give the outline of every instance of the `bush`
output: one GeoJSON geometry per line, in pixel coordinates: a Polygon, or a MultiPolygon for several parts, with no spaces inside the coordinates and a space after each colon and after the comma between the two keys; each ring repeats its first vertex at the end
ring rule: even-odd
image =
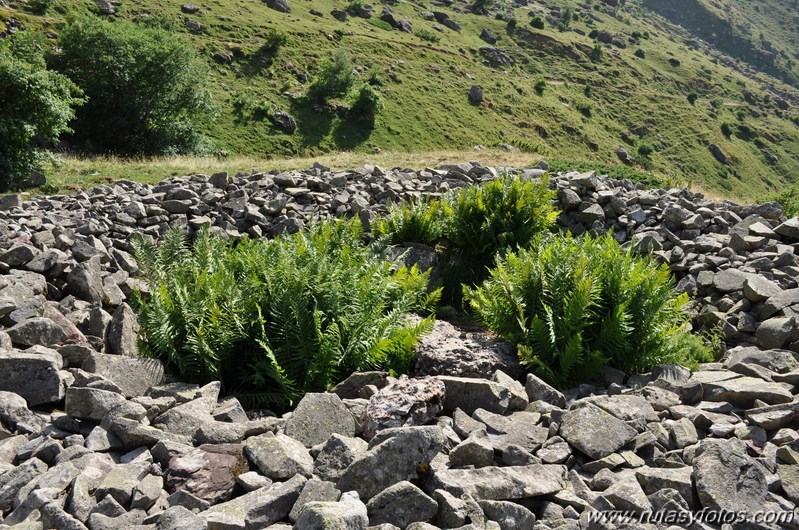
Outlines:
{"type": "Polygon", "coordinates": [[[40,15],[44,15],[52,8],[55,3],[55,0],[29,0],[29,7],[31,11],[35,14],[40,15]]]}
{"type": "Polygon", "coordinates": [[[670,65],[674,67],[679,67],[681,64],[680,60],[679,60],[675,58],[670,58],[669,61],[670,65]]]}
{"type": "Polygon", "coordinates": [[[60,134],[69,131],[68,125],[75,115],[74,107],[81,105],[80,91],[68,78],[46,69],[41,65],[32,64],[12,56],[7,52],[0,50],[0,143],[0,191],[5,191],[18,185],[29,178],[32,170],[40,169],[42,154],[38,147],[40,141],[56,142],[60,134]]]}
{"type": "Polygon", "coordinates": [[[397,270],[363,244],[361,223],[333,221],[317,225],[308,230],[274,240],[246,241],[233,248],[203,229],[192,247],[181,232],[172,230],[158,248],[139,239],[135,243],[136,256],[150,287],[151,295],[138,294],[137,307],[141,328],[140,348],[144,355],[157,358],[187,381],[202,383],[219,379],[225,392],[237,396],[246,406],[289,406],[308,391],[323,391],[355,371],[383,369],[407,371],[415,342],[433,326],[433,316],[414,323],[409,318],[412,311],[427,311],[436,303],[438,292],[426,294],[427,274],[403,268],[397,270]]]}
{"type": "Polygon", "coordinates": [[[421,28],[415,32],[416,36],[428,42],[433,43],[438,43],[440,40],[440,36],[424,28],[421,28]]]}
{"type": "Polygon", "coordinates": [[[698,99],[698,95],[697,94],[692,92],[693,93],[689,93],[687,97],[688,102],[693,106],[698,99]]]}
{"type": "Polygon", "coordinates": [[[637,258],[631,249],[622,249],[610,235],[595,239],[557,235],[540,237],[530,247],[500,258],[496,267],[490,271],[490,278],[477,288],[465,290],[465,296],[482,321],[491,329],[507,340],[517,343],[522,361],[545,379],[559,385],[589,381],[600,375],[603,366],[608,365],[630,372],[646,370],[659,363],[689,363],[693,360],[708,360],[710,353],[700,338],[683,333],[688,318],[679,310],[687,300],[687,295],[678,295],[673,288],[673,280],[666,265],[658,265],[652,257],[637,258]]]}
{"type": "Polygon", "coordinates": [[[122,154],[160,154],[197,152],[201,147],[201,138],[196,128],[212,109],[207,89],[207,66],[198,56],[190,42],[170,32],[160,29],[139,27],[132,23],[119,21],[113,23],[92,20],[70,24],[60,33],[59,44],[62,52],[52,54],[49,59],[51,67],[71,78],[85,93],[89,101],[78,111],[74,125],[74,138],[90,147],[92,151],[122,154]]]}
{"type": "Polygon", "coordinates": [[[644,59],[646,56],[645,50],[641,49],[643,48],[638,48],[634,53],[635,56],[639,58],[644,59]]]}
{"type": "Polygon", "coordinates": [[[265,38],[260,51],[263,53],[275,54],[284,46],[288,43],[288,36],[284,33],[276,29],[270,29],[265,38]]]}
{"type": "Polygon", "coordinates": [[[536,16],[531,19],[530,24],[533,28],[541,30],[545,28],[545,23],[544,19],[540,16],[536,16]]]}
{"type": "Polygon", "coordinates": [[[324,102],[331,98],[345,96],[353,86],[356,80],[353,66],[348,54],[344,50],[340,49],[334,54],[332,60],[323,64],[316,78],[310,87],[309,94],[312,99],[322,102],[324,102]]]}
{"type": "Polygon", "coordinates": [[[537,95],[542,96],[546,88],[546,81],[544,80],[539,80],[534,84],[534,89],[537,95]]]}
{"type": "Polygon", "coordinates": [[[369,84],[365,84],[360,87],[350,109],[351,114],[356,117],[361,119],[372,120],[383,110],[383,103],[379,92],[369,84]]]}

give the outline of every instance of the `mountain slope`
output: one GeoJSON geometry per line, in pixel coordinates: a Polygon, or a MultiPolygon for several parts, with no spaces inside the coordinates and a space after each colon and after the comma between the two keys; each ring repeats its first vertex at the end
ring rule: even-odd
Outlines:
{"type": "MultiPolygon", "coordinates": [[[[345,23],[332,17],[330,12],[363,5],[335,0],[289,0],[292,13],[282,13],[254,0],[213,0],[198,2],[198,13],[184,14],[181,0],[129,0],[116,6],[119,18],[165,22],[192,40],[213,67],[211,80],[219,114],[205,129],[221,152],[272,155],[312,154],[340,150],[371,152],[374,148],[415,151],[507,144],[548,157],[621,163],[617,150],[624,148],[634,166],[651,169],[669,183],[695,182],[711,190],[751,199],[780,189],[799,179],[799,90],[706,43],[662,9],[653,12],[649,0],[628,0],[626,7],[558,0],[536,3],[495,1],[486,15],[473,13],[470,5],[460,1],[423,3],[402,1],[374,5],[370,19],[350,15],[345,23]],[[318,109],[303,97],[318,68],[339,47],[348,50],[362,80],[378,84],[386,108],[373,123],[352,120],[341,105],[318,109]],[[276,109],[290,113],[299,125],[290,135],[267,119],[276,109]],[[394,30],[380,19],[384,7],[412,25],[414,34],[394,30]],[[259,52],[272,29],[289,37],[275,55],[259,52]],[[444,13],[461,26],[457,32],[430,18],[432,12],[444,13]],[[481,86],[485,99],[477,106],[467,96],[473,85],[481,86]],[[500,38],[493,46],[479,38],[484,29],[500,38]],[[536,15],[546,22],[542,30],[530,26],[536,15]],[[199,22],[203,30],[192,33],[185,21],[199,22]]],[[[95,2],[58,0],[45,16],[32,14],[23,2],[0,7],[0,20],[13,19],[20,31],[57,34],[69,15],[101,16],[95,2]]],[[[797,32],[789,22],[752,17],[752,33],[775,32],[774,45],[792,54],[797,32]]],[[[728,25],[754,12],[745,0],[733,2],[728,25]]],[[[727,12],[701,0],[688,0],[719,17],[727,12]]],[[[788,65],[781,54],[776,65],[788,65]]]]}

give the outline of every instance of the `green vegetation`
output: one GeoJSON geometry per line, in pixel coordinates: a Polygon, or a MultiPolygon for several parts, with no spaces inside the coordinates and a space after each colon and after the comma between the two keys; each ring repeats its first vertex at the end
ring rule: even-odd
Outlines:
{"type": "Polygon", "coordinates": [[[598,376],[605,365],[632,372],[647,370],[657,363],[677,362],[684,364],[713,360],[709,348],[704,347],[700,337],[685,333],[686,318],[679,308],[687,301],[687,295],[676,295],[668,266],[658,265],[652,257],[637,258],[631,249],[622,249],[610,235],[595,239],[556,235],[539,237],[528,247],[499,258],[497,266],[490,271],[490,278],[476,288],[465,288],[465,296],[482,321],[490,328],[506,339],[518,344],[523,362],[547,380],[560,385],[589,380],[598,376]]]}
{"type": "Polygon", "coordinates": [[[324,63],[309,90],[309,97],[318,102],[327,102],[330,98],[342,97],[346,95],[354,85],[356,81],[353,65],[347,53],[343,50],[338,50],[330,61],[324,63]]]}
{"type": "MultiPolygon", "coordinates": [[[[208,68],[207,86],[219,111],[214,118],[196,123],[195,131],[209,139],[208,152],[232,156],[309,157],[351,150],[365,157],[377,146],[384,152],[468,151],[475,145],[511,144],[548,160],[554,157],[606,165],[617,163],[616,151],[632,131],[642,131],[637,139],[656,148],[645,165],[635,163],[630,169],[650,169],[657,177],[674,182],[693,181],[703,189],[735,199],[752,199],[790,186],[799,174],[799,117],[795,85],[730,65],[730,56],[703,44],[716,39],[704,33],[695,39],[682,28],[663,2],[631,1],[619,6],[617,17],[600,13],[602,21],[574,14],[579,10],[575,0],[552,0],[546,9],[541,5],[519,7],[510,1],[494,2],[485,16],[470,11],[473,0],[464,0],[439,8],[461,26],[461,31],[433,29],[437,22],[423,18],[426,8],[411,2],[393,5],[395,18],[412,23],[412,34],[354,16],[343,22],[298,8],[288,15],[269,8],[266,3],[225,0],[192,14],[182,13],[180,3],[143,0],[115,5],[118,17],[100,16],[94,1],[55,2],[44,15],[35,14],[27,2],[0,4],[0,22],[16,28],[16,36],[31,36],[45,53],[58,49],[70,20],[161,28],[190,45],[208,68]],[[330,106],[307,97],[322,68],[340,49],[348,52],[356,80],[346,95],[332,97],[330,106]],[[382,109],[376,120],[362,120],[347,111],[360,87],[374,73],[379,74],[382,109]],[[739,111],[764,145],[721,134],[722,122],[736,122],[739,111]],[[502,37],[496,46],[514,63],[496,65],[479,51],[487,45],[479,36],[484,28],[502,37]],[[298,128],[286,131],[267,118],[277,108],[291,115],[298,128]],[[569,103],[580,100],[584,86],[592,86],[590,119],[569,103]],[[627,48],[604,42],[600,58],[594,48],[598,32],[627,40],[627,48]],[[488,105],[470,106],[467,95],[472,84],[482,86],[488,105]],[[545,19],[557,7],[570,26],[566,32],[549,25],[545,19]],[[706,147],[713,142],[732,160],[728,166],[718,162],[706,147]],[[547,87],[542,93],[531,88],[546,75],[547,87]],[[698,95],[693,105],[685,98],[690,92],[698,95]],[[681,66],[672,68],[668,59],[678,60],[681,66]],[[519,20],[509,32],[508,20],[519,20]]],[[[757,12],[749,1],[735,0],[715,6],[711,0],[687,0],[688,7],[701,4],[721,20],[726,16],[735,35],[750,20],[756,30],[746,37],[762,59],[773,58],[774,68],[762,66],[788,82],[789,63],[798,52],[794,14],[777,0],[763,0],[765,8],[757,12]],[[769,21],[769,9],[781,15],[769,21]]],[[[324,13],[346,7],[349,1],[317,0],[312,7],[324,13]]],[[[87,150],[76,121],[76,136],[67,139],[72,153],[87,150]]]]}
{"type": "Polygon", "coordinates": [[[77,112],[74,128],[73,140],[91,152],[138,154],[192,153],[202,151],[202,140],[197,127],[211,109],[207,89],[207,68],[188,41],[166,30],[142,27],[129,22],[110,23],[93,20],[83,20],[66,26],[59,37],[60,49],[51,53],[48,59],[50,67],[68,77],[83,90],[88,100],[77,112]]]}
{"type": "Polygon", "coordinates": [[[222,381],[225,392],[236,396],[248,406],[286,407],[307,392],[325,390],[354,371],[386,368],[398,372],[407,371],[413,344],[433,325],[433,316],[416,323],[408,319],[411,312],[426,312],[435,305],[439,292],[426,293],[427,275],[412,269],[393,270],[391,264],[362,243],[362,229],[359,221],[322,223],[306,231],[272,240],[246,241],[233,247],[203,230],[191,246],[179,230],[171,231],[159,247],[140,240],[135,242],[137,260],[151,288],[138,296],[137,310],[142,328],[141,350],[145,355],[161,359],[169,370],[192,382],[222,381]]]}
{"type": "Polygon", "coordinates": [[[488,268],[494,265],[497,255],[525,246],[539,233],[548,229],[553,225],[556,215],[551,203],[555,193],[550,190],[546,179],[535,181],[526,180],[519,176],[504,175],[488,183],[463,188],[439,201],[419,202],[406,206],[392,207],[387,217],[378,223],[377,234],[392,244],[417,243],[436,246],[444,271],[444,297],[448,302],[459,304],[462,284],[472,285],[485,278],[488,268]]]}
{"type": "Polygon", "coordinates": [[[0,144],[0,191],[4,191],[30,178],[31,172],[42,168],[44,153],[37,147],[40,140],[56,142],[60,134],[69,131],[68,124],[74,116],[74,108],[82,103],[79,90],[68,78],[45,69],[42,64],[31,63],[13,56],[10,52],[0,49],[0,144]]]}
{"type": "Polygon", "coordinates": [[[359,88],[350,110],[353,116],[360,119],[370,120],[374,120],[375,116],[383,110],[384,106],[382,100],[378,91],[369,84],[365,84],[359,88]]]}

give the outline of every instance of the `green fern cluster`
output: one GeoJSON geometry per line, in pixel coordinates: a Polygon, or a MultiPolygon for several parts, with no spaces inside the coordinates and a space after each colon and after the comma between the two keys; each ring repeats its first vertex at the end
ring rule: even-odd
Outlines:
{"type": "Polygon", "coordinates": [[[413,346],[423,334],[432,329],[433,316],[414,322],[410,317],[411,312],[428,312],[435,306],[440,292],[426,293],[427,275],[415,269],[395,269],[375,250],[364,245],[360,222],[333,221],[318,224],[305,231],[270,241],[244,241],[233,248],[203,229],[191,246],[181,231],[171,231],[159,247],[139,239],[135,244],[136,255],[150,288],[150,294],[138,294],[137,309],[142,330],[141,349],[144,354],[159,359],[186,380],[201,382],[219,379],[227,393],[237,396],[247,406],[289,407],[306,392],[324,390],[355,371],[374,369],[408,370],[413,346]]]}
{"type": "Polygon", "coordinates": [[[393,203],[389,205],[388,215],[378,220],[374,228],[374,233],[376,237],[390,244],[395,245],[406,243],[418,243],[433,246],[444,236],[445,225],[452,214],[452,210],[448,203],[444,201],[422,198],[406,203],[393,203]]]}
{"type": "Polygon", "coordinates": [[[407,205],[392,206],[387,217],[378,222],[376,235],[391,244],[421,243],[437,247],[444,267],[444,296],[447,301],[455,303],[460,302],[461,284],[473,285],[485,278],[489,267],[493,266],[497,255],[525,246],[538,234],[552,226],[557,215],[552,204],[554,194],[546,178],[530,180],[517,175],[503,174],[500,178],[481,185],[463,188],[440,199],[414,202],[407,205]]]}
{"type": "Polygon", "coordinates": [[[698,360],[712,360],[709,349],[703,345],[701,338],[684,332],[688,320],[680,310],[688,295],[678,295],[673,288],[673,280],[667,267],[656,263],[653,257],[638,257],[629,249],[624,249],[610,236],[573,238],[567,235],[537,237],[530,247],[501,257],[487,280],[476,288],[465,288],[465,296],[484,323],[503,337],[518,344],[521,360],[546,379],[560,385],[588,380],[599,375],[603,366],[608,365],[630,372],[646,370],[659,363],[674,362],[685,364],[698,360]]]}

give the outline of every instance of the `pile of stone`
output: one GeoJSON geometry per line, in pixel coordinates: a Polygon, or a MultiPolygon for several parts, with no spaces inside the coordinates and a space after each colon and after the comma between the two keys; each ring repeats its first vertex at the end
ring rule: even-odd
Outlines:
{"type": "MultiPolygon", "coordinates": [[[[744,206],[712,202],[683,190],[651,190],[584,172],[553,175],[563,226],[575,232],[611,232],[620,242],[652,249],[678,275],[680,288],[695,294],[696,325],[717,326],[731,348],[722,360],[692,372],[676,366],[660,366],[644,377],[607,370],[601,387],[586,385],[563,394],[521,370],[512,348],[481,333],[440,322],[419,348],[410,377],[393,378],[384,373],[355,374],[328,393],[308,394],[289,415],[248,414],[234,397],[220,397],[220,384],[192,385],[171,380],[158,362],[138,357],[136,315],[127,305],[134,290],[144,290],[129,243],[134,234],[157,239],[173,226],[195,231],[207,223],[215,234],[234,239],[297,230],[315,218],[358,216],[366,226],[393,201],[443,193],[498,176],[498,169],[462,163],[418,171],[375,168],[334,172],[318,165],[307,171],[182,177],[151,186],[122,182],[71,195],[26,200],[11,194],[0,202],[0,528],[129,529],[414,529],[618,528],[622,523],[597,517],[612,510],[669,513],[678,528],[719,528],[718,521],[685,518],[725,510],[769,513],[782,521],[751,523],[750,528],[798,528],[787,519],[799,500],[799,358],[796,333],[798,220],[784,220],[777,205],[744,206]]],[[[635,528],[669,528],[667,522],[633,523],[635,528]]],[[[519,171],[533,179],[546,167],[519,171]]]]}

